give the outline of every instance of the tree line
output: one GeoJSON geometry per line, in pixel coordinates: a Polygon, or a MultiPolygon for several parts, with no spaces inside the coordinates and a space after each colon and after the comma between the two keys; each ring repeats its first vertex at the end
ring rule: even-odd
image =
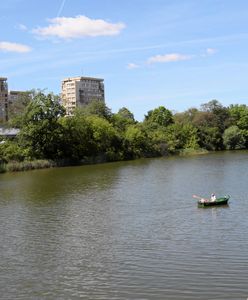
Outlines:
{"type": "Polygon", "coordinates": [[[180,151],[197,151],[202,149],[212,151],[230,149],[248,149],[248,106],[243,104],[237,104],[226,107],[216,100],[203,104],[198,108],[191,108],[181,113],[174,113],[162,105],[149,111],[142,122],[136,121],[132,112],[124,107],[114,114],[102,101],[93,101],[86,106],[76,109],[73,116],[66,116],[64,107],[60,103],[58,97],[52,94],[46,94],[40,91],[35,93],[34,98],[26,97],[18,101],[11,107],[9,126],[19,128],[20,132],[15,139],[2,141],[0,145],[0,159],[2,163],[29,161],[44,159],[71,164],[90,161],[112,161],[132,159],[136,158],[161,156],[176,153],[180,151]]]}

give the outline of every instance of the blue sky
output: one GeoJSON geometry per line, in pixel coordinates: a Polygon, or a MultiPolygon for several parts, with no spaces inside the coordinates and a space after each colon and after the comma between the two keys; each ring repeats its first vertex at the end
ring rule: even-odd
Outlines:
{"type": "Polygon", "coordinates": [[[115,112],[124,106],[130,109],[138,120],[142,120],[147,111],[162,105],[174,111],[183,111],[191,107],[196,107],[213,99],[218,99],[224,106],[233,103],[248,104],[248,0],[243,0],[107,0],[9,0],[0,2],[0,76],[7,76],[10,90],[26,90],[34,88],[46,89],[59,94],[62,79],[66,77],[81,76],[90,76],[104,78],[105,82],[106,104],[115,112]]]}

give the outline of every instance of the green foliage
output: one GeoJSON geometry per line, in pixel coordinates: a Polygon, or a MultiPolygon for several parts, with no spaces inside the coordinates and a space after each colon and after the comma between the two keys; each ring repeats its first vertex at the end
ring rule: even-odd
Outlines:
{"type": "Polygon", "coordinates": [[[231,105],[229,108],[229,112],[231,119],[231,121],[232,125],[236,125],[241,129],[243,129],[248,130],[248,106],[244,105],[231,105]]]}
{"type": "Polygon", "coordinates": [[[176,113],[174,116],[175,123],[184,124],[193,123],[196,117],[199,113],[198,109],[194,108],[191,108],[186,111],[181,113],[176,113]]]}
{"type": "Polygon", "coordinates": [[[89,103],[89,104],[76,109],[75,114],[78,114],[86,116],[95,115],[106,119],[110,121],[112,117],[112,113],[110,109],[108,108],[104,102],[105,101],[98,100],[94,100],[89,103]]]}
{"type": "Polygon", "coordinates": [[[245,138],[241,130],[235,125],[233,125],[226,129],[223,135],[223,139],[225,147],[232,150],[235,149],[241,149],[245,147],[245,138]]]}
{"type": "Polygon", "coordinates": [[[113,120],[111,120],[113,124],[117,129],[117,130],[121,131],[125,131],[126,127],[130,125],[134,125],[136,122],[134,118],[134,116],[127,108],[123,107],[117,112],[119,113],[113,114],[112,119],[113,120]]]}
{"type": "Polygon", "coordinates": [[[223,133],[225,129],[229,126],[230,119],[229,112],[228,108],[224,107],[221,103],[216,100],[214,100],[202,105],[202,107],[203,111],[207,112],[211,114],[212,114],[212,118],[211,123],[209,127],[218,127],[221,133],[223,133]]]}
{"type": "Polygon", "coordinates": [[[16,142],[12,141],[7,141],[4,143],[0,144],[0,159],[1,161],[6,163],[12,161],[23,161],[25,157],[25,149],[21,148],[16,142]]]}
{"type": "Polygon", "coordinates": [[[131,122],[135,122],[134,116],[133,113],[129,112],[131,111],[126,108],[126,107],[122,107],[120,110],[119,108],[118,115],[125,119],[130,121],[131,122]]]}
{"type": "Polygon", "coordinates": [[[138,122],[134,119],[134,115],[125,107],[121,108],[117,113],[113,114],[103,101],[93,101],[88,105],[76,110],[74,116],[65,116],[65,109],[60,105],[58,97],[52,94],[46,95],[40,91],[34,93],[33,99],[26,102],[20,103],[19,113],[14,113],[11,122],[20,128],[20,132],[15,140],[6,140],[0,144],[0,173],[7,169],[13,171],[47,167],[59,165],[83,162],[94,162],[111,161],[143,157],[165,155],[172,153],[189,153],[207,150],[236,149],[248,148],[248,107],[244,105],[232,105],[227,108],[222,106],[217,100],[213,100],[201,106],[200,110],[193,108],[181,113],[177,113],[173,116],[171,111],[162,106],[148,112],[143,122],[138,122]],[[39,163],[32,162],[30,160],[39,160],[39,163]]]}
{"type": "Polygon", "coordinates": [[[19,142],[22,147],[26,149],[28,154],[29,158],[42,159],[56,159],[60,158],[62,154],[60,150],[60,146],[63,133],[63,128],[58,121],[60,117],[64,116],[65,112],[64,108],[60,105],[58,101],[54,99],[53,95],[50,94],[46,96],[42,93],[38,93],[35,97],[32,102],[30,102],[25,111],[22,121],[21,120],[22,126],[21,131],[19,135],[19,142]]]}
{"type": "Polygon", "coordinates": [[[222,135],[218,127],[200,127],[198,132],[199,142],[200,147],[206,149],[210,151],[218,150],[222,150],[223,148],[223,142],[222,135]]]}
{"type": "Polygon", "coordinates": [[[145,121],[150,123],[154,123],[158,125],[166,127],[174,122],[173,120],[173,116],[170,110],[167,109],[163,106],[161,106],[153,110],[148,111],[147,115],[145,117],[145,121]]]}
{"type": "Polygon", "coordinates": [[[148,149],[148,138],[146,133],[144,129],[139,124],[135,125],[129,125],[127,129],[124,136],[126,149],[127,149],[127,153],[129,157],[139,157],[144,156],[148,149]]]}
{"type": "Polygon", "coordinates": [[[103,152],[112,147],[116,141],[117,137],[117,133],[113,126],[110,122],[105,119],[101,118],[97,116],[89,116],[87,119],[89,122],[92,129],[93,139],[97,152],[103,152]]]}
{"type": "Polygon", "coordinates": [[[165,135],[168,147],[168,151],[171,152],[175,152],[176,150],[188,148],[196,149],[199,148],[198,141],[197,133],[197,129],[191,125],[189,124],[182,125],[180,124],[173,124],[169,126],[168,126],[165,131],[165,135]]]}
{"type": "Polygon", "coordinates": [[[77,115],[73,117],[64,117],[60,119],[60,123],[63,129],[63,136],[61,140],[60,150],[64,158],[69,158],[73,161],[78,161],[82,159],[86,156],[92,155],[92,153],[96,153],[95,146],[93,139],[93,131],[90,123],[85,116],[77,115]]]}

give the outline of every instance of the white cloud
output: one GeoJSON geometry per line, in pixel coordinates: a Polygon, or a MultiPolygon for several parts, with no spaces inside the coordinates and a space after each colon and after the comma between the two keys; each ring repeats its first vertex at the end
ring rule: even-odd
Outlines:
{"type": "Polygon", "coordinates": [[[10,52],[14,52],[23,53],[30,52],[32,49],[28,46],[21,44],[8,42],[2,41],[4,42],[0,42],[0,51],[10,52]]]}
{"type": "Polygon", "coordinates": [[[207,48],[206,51],[207,56],[208,55],[212,55],[216,53],[217,51],[217,49],[211,48],[207,48]]]}
{"type": "Polygon", "coordinates": [[[46,27],[35,28],[32,32],[38,35],[45,37],[57,37],[63,39],[68,39],[86,37],[106,36],[110,36],[119,34],[121,30],[125,28],[125,23],[110,23],[105,21],[101,19],[91,19],[85,16],[80,15],[78,16],[69,18],[65,17],[60,17],[54,18],[49,20],[50,25],[46,27]]]}
{"type": "Polygon", "coordinates": [[[188,55],[186,55],[175,53],[171,53],[173,54],[157,55],[149,58],[147,62],[150,64],[155,63],[161,63],[176,62],[181,61],[188,60],[192,59],[192,56],[188,55]]]}
{"type": "Polygon", "coordinates": [[[127,66],[127,69],[134,69],[139,68],[139,65],[133,63],[129,63],[127,66]]]}

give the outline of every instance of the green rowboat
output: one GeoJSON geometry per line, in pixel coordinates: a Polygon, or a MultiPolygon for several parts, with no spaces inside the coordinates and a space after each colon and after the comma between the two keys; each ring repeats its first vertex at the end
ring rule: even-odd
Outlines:
{"type": "Polygon", "coordinates": [[[218,198],[214,201],[208,200],[209,199],[204,199],[198,200],[198,206],[201,207],[216,206],[223,205],[227,205],[228,203],[228,201],[230,197],[229,195],[226,196],[218,198]]]}

